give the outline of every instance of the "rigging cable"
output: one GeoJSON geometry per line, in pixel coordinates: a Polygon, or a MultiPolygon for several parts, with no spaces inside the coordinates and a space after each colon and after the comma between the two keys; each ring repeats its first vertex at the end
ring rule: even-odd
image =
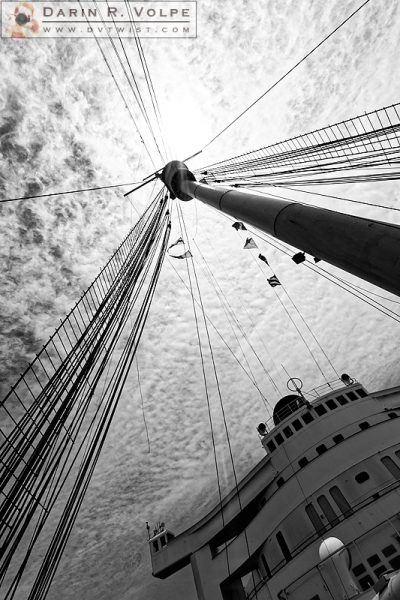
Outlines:
{"type": "MultiPolygon", "coordinates": [[[[104,412],[97,427],[97,437],[92,437],[91,446],[82,459],[81,465],[85,472],[82,486],[77,479],[74,485],[80,500],[70,496],[75,517],[71,518],[65,510],[64,538],[66,542],[96,462],[110,422],[104,419],[112,416],[126,380],[149,310],[169,237],[169,216],[158,194],[151,206],[146,211],[135,228],[127,236],[95,281],[97,285],[107,269],[112,269],[113,261],[120,264],[121,279],[115,271],[109,280],[109,293],[96,301],[91,294],[94,284],[87,290],[98,309],[88,314],[87,326],[81,313],[77,311],[87,332],[86,339],[76,316],[78,302],[57,331],[64,331],[70,347],[70,352],[56,330],[65,353],[60,355],[61,366],[55,368],[55,376],[50,376],[45,372],[48,382],[30,408],[1,446],[2,462],[6,467],[0,472],[5,486],[10,475],[19,474],[2,504],[3,556],[0,575],[2,580],[16,548],[33,518],[37,508],[41,509],[28,549],[8,592],[7,599],[13,596],[32,549],[61,491],[82,447],[71,457],[73,446],[93,397],[94,390],[100,380],[146,278],[158,248],[159,252],[148,289],[136,319],[136,324],[113,375],[113,388],[108,385],[93,418],[95,419],[104,399],[109,412],[104,412]],[[64,399],[46,431],[42,429],[62,396],[64,399]],[[81,370],[74,381],[71,380],[71,372],[81,370]],[[70,320],[73,313],[78,329],[78,333],[70,320]],[[78,347],[89,357],[85,365],[82,361],[84,356],[78,347]],[[97,368],[89,386],[88,376],[97,368]],[[93,455],[97,441],[103,439],[93,455]],[[76,342],[70,338],[68,331],[74,336],[76,342]],[[98,329],[93,328],[98,319],[98,329]],[[106,353],[100,361],[102,350],[106,353]],[[64,428],[69,418],[69,428],[64,428]],[[34,443],[40,433],[39,443],[34,443]],[[114,330],[110,327],[113,318],[114,330]],[[67,473],[61,482],[65,469],[67,473]],[[138,250],[137,259],[133,259],[138,250]],[[62,373],[63,366],[66,377],[62,373]]],[[[50,548],[47,557],[50,562],[38,575],[35,585],[44,586],[41,593],[48,588],[65,544],[59,544],[54,537],[55,553],[52,560],[50,548]]],[[[19,396],[22,383],[31,389],[25,378],[28,372],[35,374],[33,361],[3,402],[3,410],[8,397],[19,396]]],[[[91,301],[85,305],[83,295],[79,303],[91,310],[91,301]]],[[[42,352],[48,354],[49,342],[42,352]]],[[[93,421],[86,433],[92,430],[93,421]]]]}
{"type": "MultiPolygon", "coordinates": [[[[192,239],[209,273],[210,278],[210,282],[217,294],[223,307],[227,314],[229,323],[229,314],[231,315],[230,319],[236,324],[241,334],[251,349],[261,366],[278,395],[280,394],[279,388],[266,367],[265,366],[258,355],[254,347],[251,343],[244,328],[240,322],[216,278],[212,270],[194,239],[192,239]]],[[[231,325],[232,330],[241,349],[247,364],[254,380],[255,379],[241,345],[236,333],[231,325]]],[[[261,396],[265,405],[266,403],[266,399],[264,395],[261,396]]]]}
{"type": "MultiPolygon", "coordinates": [[[[231,442],[226,418],[226,414],[221,391],[214,354],[206,318],[198,279],[193,257],[190,258],[192,263],[193,271],[201,307],[208,345],[210,353],[220,406],[223,418],[224,426],[229,452],[235,484],[236,493],[238,500],[239,508],[242,513],[243,509],[242,502],[241,500],[238,481],[231,442]]],[[[187,241],[189,240],[182,210],[178,204],[178,215],[180,211],[184,230],[187,241]]],[[[246,529],[244,529],[244,534],[247,551],[249,559],[251,558],[250,548],[246,529]]],[[[251,571],[256,600],[258,597],[255,581],[254,572],[253,570],[251,571]]],[[[226,546],[226,555],[228,561],[228,550],[226,546]]],[[[228,564],[228,572],[230,576],[229,562],[228,564]]]]}
{"type": "MultiPolygon", "coordinates": [[[[273,288],[275,295],[288,317],[292,324],[295,328],[299,336],[303,342],[309,353],[325,381],[328,382],[328,378],[327,378],[318,361],[316,357],[304,336],[287,308],[283,302],[280,296],[275,288],[273,288]]],[[[262,268],[262,267],[250,251],[251,258],[252,257],[263,276],[266,276],[262,268]]],[[[286,291],[284,286],[280,280],[280,285],[284,290],[287,296],[290,298],[286,291]]],[[[272,268],[268,262],[268,266],[274,276],[275,274],[272,268]]],[[[306,322],[302,316],[303,323],[304,322],[309,330],[311,330],[306,322]]],[[[297,308],[292,301],[292,303],[297,311],[297,308]]],[[[241,238],[240,231],[237,232],[241,238]]],[[[332,367],[335,373],[337,371],[332,367]]],[[[331,364],[329,360],[328,358],[329,364],[331,364]]]]}
{"type": "MultiPolygon", "coordinates": [[[[113,38],[110,33],[98,5],[97,0],[94,0],[95,4],[98,9],[107,33],[111,45],[118,59],[129,86],[138,105],[152,137],[158,152],[162,161],[165,162],[165,158],[161,152],[150,121],[139,89],[127,54],[117,26],[115,26],[115,21],[113,13],[111,11],[111,15],[117,35],[119,40],[132,77],[132,79],[136,87],[136,91],[133,87],[132,83],[126,70],[113,38]]],[[[107,7],[110,8],[109,5],[108,0],[106,0],[107,7]]]]}
{"type": "Polygon", "coordinates": [[[400,208],[389,206],[381,205],[353,199],[347,198],[341,196],[337,196],[330,194],[325,194],[318,192],[297,188],[292,188],[284,185],[280,185],[275,187],[277,187],[297,192],[303,193],[340,200],[361,205],[364,205],[372,207],[377,208],[396,211],[400,212],[400,208]]]}
{"type": "MultiPolygon", "coordinates": [[[[135,36],[134,38],[140,60],[145,78],[157,123],[165,155],[168,156],[167,146],[169,146],[164,139],[164,125],[155,90],[148,65],[141,41],[140,36],[135,36]]],[[[136,26],[136,22],[133,15],[132,8],[128,0],[125,1],[126,6],[131,18],[131,22],[136,26]]]]}
{"type": "MultiPolygon", "coordinates": [[[[209,323],[233,357],[239,366],[244,372],[247,376],[258,392],[262,395],[262,392],[258,386],[255,380],[253,380],[251,376],[234,352],[219,330],[210,318],[206,312],[206,318],[209,323]]],[[[196,298],[194,298],[194,295],[172,263],[169,258],[169,263],[170,267],[174,270],[175,274],[187,290],[198,307],[200,308],[200,305],[196,298]]]]}
{"type": "MultiPolygon", "coordinates": [[[[374,299],[367,296],[363,293],[353,286],[353,290],[346,287],[341,283],[346,281],[344,280],[339,278],[334,274],[325,270],[321,273],[321,268],[307,260],[303,264],[304,266],[319,275],[330,281],[344,290],[383,314],[400,323],[400,315],[396,313],[389,308],[381,304],[374,299]]],[[[280,252],[291,258],[293,254],[293,251],[275,238],[261,231],[257,232],[248,228],[249,233],[266,242],[280,252]]],[[[233,223],[234,219],[228,215],[219,212],[218,213],[233,223]]],[[[348,282],[344,284],[350,287],[353,285],[348,282]]]]}
{"type": "Polygon", "coordinates": [[[150,441],[145,413],[143,396],[140,377],[139,366],[138,357],[136,354],[136,362],[137,378],[139,390],[141,401],[141,406],[143,418],[146,434],[148,446],[148,451],[150,454],[151,450],[150,441]]]}
{"type": "MultiPolygon", "coordinates": [[[[221,518],[222,520],[222,528],[225,528],[225,518],[223,508],[222,493],[217,455],[217,451],[215,439],[214,428],[212,420],[211,406],[207,380],[205,367],[205,363],[201,340],[199,324],[194,297],[192,279],[189,267],[189,263],[187,260],[186,263],[188,277],[191,293],[193,311],[195,319],[197,338],[202,370],[207,407],[211,438],[213,450],[214,463],[216,472],[218,493],[221,518]]],[[[180,206],[176,205],[179,224],[182,239],[184,235],[182,225],[180,211],[180,206]]],[[[228,574],[230,575],[230,566],[228,552],[226,552],[228,574]]],[[[189,247],[187,234],[186,236],[187,244],[189,247]]],[[[201,298],[199,298],[200,304],[201,306],[201,298]]]]}
{"type": "Polygon", "coordinates": [[[326,36],[304,56],[284,74],[264,92],[245,109],[212,138],[202,149],[202,151],[206,148],[224,133],[229,128],[235,123],[255,105],[271,91],[300,65],[305,61],[319,48],[342,27],[363,8],[368,4],[370,0],[366,0],[354,11],[333,30],[326,36]]]}
{"type": "MultiPolygon", "coordinates": [[[[146,144],[139,129],[135,119],[128,105],[127,101],[115,76],[103,49],[100,44],[98,39],[96,35],[92,32],[95,40],[104,60],[114,82],[123,101],[124,105],[128,112],[130,116],[140,140],[143,144],[146,150],[148,156],[154,168],[156,168],[155,164],[147,145],[146,144]]],[[[82,0],[78,0],[82,11],[89,26],[91,26],[87,15],[82,5],[82,0]]]]}
{"type": "MultiPolygon", "coordinates": [[[[240,302],[241,308],[246,314],[253,328],[253,331],[257,336],[261,344],[264,348],[267,355],[272,364],[280,379],[282,384],[285,385],[286,383],[283,379],[281,374],[277,367],[273,357],[264,340],[258,333],[256,324],[253,319],[252,316],[246,307],[244,303],[240,302]]],[[[212,242],[207,235],[207,242],[210,247],[214,247],[213,246],[212,242]]],[[[236,288],[235,293],[235,298],[240,290],[236,288]]],[[[278,391],[279,395],[282,395],[282,392],[278,391]]]]}
{"type": "Polygon", "coordinates": [[[18,197],[14,198],[0,199],[0,203],[4,203],[9,202],[25,200],[36,199],[49,197],[56,196],[93,191],[116,188],[127,186],[135,185],[140,182],[135,182],[133,183],[128,183],[109,185],[105,186],[101,186],[79,189],[57,192],[27,196],[18,197]]]}

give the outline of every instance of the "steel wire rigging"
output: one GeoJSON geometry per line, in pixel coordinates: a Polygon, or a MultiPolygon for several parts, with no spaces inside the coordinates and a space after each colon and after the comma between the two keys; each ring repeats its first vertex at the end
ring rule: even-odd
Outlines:
{"type": "Polygon", "coordinates": [[[91,285],[61,323],[42,350],[24,372],[0,405],[0,414],[2,425],[0,452],[0,536],[1,544],[0,567],[0,585],[6,588],[4,597],[8,600],[14,597],[33,550],[43,530],[49,535],[48,517],[53,510],[63,511],[29,596],[31,600],[45,597],[93,473],[135,355],[149,312],[168,244],[170,229],[170,217],[166,199],[160,192],[91,285]],[[15,551],[21,547],[21,556],[15,551]]]}
{"type": "Polygon", "coordinates": [[[298,61],[276,81],[270,86],[258,97],[251,103],[222,129],[204,146],[202,148],[196,155],[203,151],[224,133],[252,108],[285,79],[298,67],[303,63],[326,42],[333,36],[348,22],[368,4],[370,0],[365,0],[362,4],[347,17],[307,53],[298,61]]]}
{"type": "Polygon", "coordinates": [[[207,166],[194,172],[204,182],[248,187],[283,186],[303,186],[400,179],[400,104],[397,103],[326,127],[207,166]]]}

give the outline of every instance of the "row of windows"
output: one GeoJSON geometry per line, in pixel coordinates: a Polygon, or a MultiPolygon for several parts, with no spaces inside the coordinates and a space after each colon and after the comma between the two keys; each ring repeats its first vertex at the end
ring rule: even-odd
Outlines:
{"type": "MultiPolygon", "coordinates": [[[[329,493],[340,512],[346,517],[350,515],[354,512],[348,501],[342,492],[336,485],[329,489],[329,493]]],[[[325,495],[320,495],[317,499],[318,504],[331,526],[336,525],[339,521],[338,516],[325,495]]],[[[309,503],[305,509],[307,514],[317,533],[322,533],[326,528],[312,503],[309,503]]],[[[385,456],[381,458],[381,462],[388,472],[392,475],[395,480],[400,480],[400,468],[390,456],[385,456]]],[[[359,484],[363,484],[370,479],[369,473],[365,471],[361,471],[354,476],[354,480],[359,484]]],[[[400,450],[395,452],[396,456],[400,459],[400,450]]]]}
{"type": "MultiPolygon", "coordinates": [[[[276,447],[282,445],[286,439],[290,438],[295,432],[314,421],[314,417],[310,412],[306,412],[298,418],[292,421],[290,425],[285,426],[282,430],[282,433],[277,433],[274,437],[274,441],[272,440],[268,441],[266,445],[270,452],[274,451],[276,447]]],[[[339,407],[349,403],[349,400],[353,401],[367,396],[367,393],[361,388],[350,391],[345,394],[340,395],[323,403],[316,405],[312,405],[312,408],[318,416],[322,416],[328,412],[328,409],[332,411],[339,407]]]]}
{"type": "Polygon", "coordinates": [[[359,563],[352,568],[352,572],[357,579],[360,586],[363,591],[369,589],[374,583],[372,575],[377,579],[385,572],[391,569],[396,570],[400,569],[400,557],[396,548],[393,544],[389,544],[380,551],[366,558],[366,563],[359,563]]]}
{"type": "MultiPolygon", "coordinates": [[[[339,444],[346,438],[341,434],[336,434],[332,439],[335,445],[339,444]]],[[[316,448],[317,455],[321,455],[326,452],[328,448],[327,448],[325,444],[318,445],[316,448]]],[[[309,460],[307,457],[303,457],[297,461],[300,468],[304,468],[309,462],[309,460]]],[[[359,423],[359,430],[364,431],[371,427],[370,423],[367,421],[359,423]]],[[[387,414],[390,419],[398,418],[398,414],[391,412],[387,414]]],[[[357,483],[363,483],[360,481],[356,478],[357,483]]]]}
{"type": "MultiPolygon", "coordinates": [[[[394,462],[390,457],[383,457],[381,460],[384,465],[389,471],[395,479],[400,479],[400,469],[394,462]]],[[[370,477],[368,473],[363,471],[354,476],[355,481],[360,484],[366,482],[370,477]]],[[[299,468],[304,468],[309,462],[308,457],[302,457],[298,462],[299,468]]],[[[323,454],[327,449],[324,443],[319,446],[315,448],[318,455],[323,454]]],[[[344,437],[340,434],[333,437],[333,441],[337,444],[344,440],[344,437]]],[[[280,487],[285,483],[285,479],[282,477],[277,478],[277,486],[280,487]]],[[[365,429],[366,423],[370,428],[370,425],[366,422],[359,424],[361,429],[365,429]]],[[[400,453],[399,451],[395,453],[400,459],[400,453]]]]}
{"type": "MultiPolygon", "coordinates": [[[[319,537],[330,528],[338,524],[341,517],[346,518],[354,514],[354,509],[339,487],[335,485],[328,489],[329,499],[327,493],[318,495],[315,501],[321,513],[319,513],[315,505],[311,502],[305,506],[305,513],[319,537]]],[[[386,564],[375,554],[367,558],[368,564],[374,568],[373,572],[377,578],[389,568],[400,569],[400,556],[396,555],[396,550],[392,544],[382,549],[383,556],[389,559],[386,564]]],[[[400,468],[390,456],[382,456],[381,463],[394,479],[400,481],[400,468]]],[[[275,538],[286,562],[292,559],[292,551],[289,547],[282,531],[277,531],[275,538]]],[[[359,582],[363,590],[368,588],[372,573],[366,573],[363,566],[356,565],[353,570],[355,576],[360,577],[359,582]]],[[[354,476],[355,481],[360,484],[369,480],[371,475],[366,471],[361,471],[354,476]]],[[[261,558],[267,577],[271,577],[271,572],[264,554],[261,558]]],[[[400,449],[394,453],[400,460],[400,449]]],[[[277,484],[281,486],[284,481],[281,477],[277,484]]]]}

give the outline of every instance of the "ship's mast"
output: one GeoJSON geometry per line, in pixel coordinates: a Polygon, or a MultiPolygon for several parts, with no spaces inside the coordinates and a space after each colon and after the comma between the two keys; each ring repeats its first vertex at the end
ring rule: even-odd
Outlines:
{"type": "Polygon", "coordinates": [[[173,197],[186,201],[195,198],[220,211],[259,229],[315,257],[321,259],[395,294],[400,296],[400,227],[393,224],[354,216],[334,211],[258,194],[245,190],[199,183],[184,163],[179,161],[172,161],[166,165],[160,177],[173,197]]]}

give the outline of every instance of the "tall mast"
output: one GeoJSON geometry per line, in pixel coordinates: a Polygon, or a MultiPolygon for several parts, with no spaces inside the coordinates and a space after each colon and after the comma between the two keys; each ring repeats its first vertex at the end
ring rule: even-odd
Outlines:
{"type": "Polygon", "coordinates": [[[375,220],[353,216],[326,209],[314,207],[296,202],[258,195],[249,191],[232,188],[199,183],[184,163],[179,161],[172,161],[166,165],[160,177],[173,197],[186,201],[195,198],[220,211],[259,229],[311,255],[353,274],[390,292],[400,296],[400,226],[375,220]]]}

